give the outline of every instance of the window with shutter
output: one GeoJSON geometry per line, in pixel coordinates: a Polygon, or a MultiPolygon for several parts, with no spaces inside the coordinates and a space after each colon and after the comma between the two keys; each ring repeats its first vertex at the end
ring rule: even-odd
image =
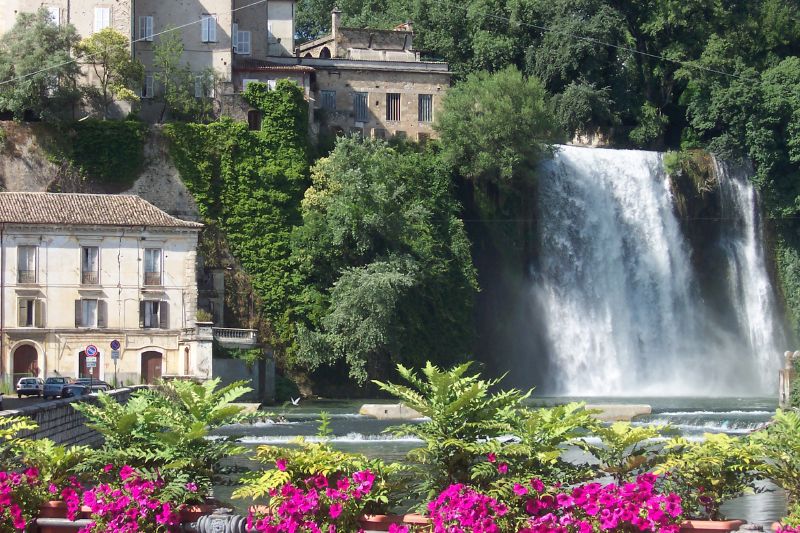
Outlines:
{"type": "Polygon", "coordinates": [[[160,313],[160,301],[147,300],[142,302],[140,308],[142,315],[140,321],[141,328],[157,328],[161,327],[160,313]]]}
{"type": "Polygon", "coordinates": [[[60,8],[56,6],[48,6],[47,8],[50,18],[50,20],[54,25],[59,26],[60,24],[60,8]]]}
{"type": "Polygon", "coordinates": [[[237,54],[244,55],[251,55],[251,31],[238,31],[237,34],[237,54]]]}
{"type": "Polygon", "coordinates": [[[139,16],[139,34],[138,39],[141,41],[146,41],[151,42],[154,40],[153,33],[154,35],[153,24],[154,20],[152,16],[139,16]]]}
{"type": "Polygon", "coordinates": [[[94,14],[94,32],[98,32],[106,28],[110,27],[111,23],[111,7],[95,7],[94,14]]]}
{"type": "Polygon", "coordinates": [[[78,328],[82,327],[82,304],[81,300],[75,300],[75,327],[78,328]]]}
{"type": "Polygon", "coordinates": [[[232,26],[231,36],[232,38],[232,48],[234,53],[238,53],[238,23],[233,23],[232,26]]]}
{"type": "Polygon", "coordinates": [[[357,122],[368,122],[368,94],[365,92],[355,92],[354,95],[354,120],[357,122]]]}
{"type": "Polygon", "coordinates": [[[332,90],[320,90],[321,101],[321,105],[322,109],[333,111],[336,110],[336,92],[332,90]]]}
{"type": "Polygon", "coordinates": [[[35,320],[34,327],[41,328],[45,327],[45,304],[44,300],[35,300],[35,320]]]}
{"type": "Polygon", "coordinates": [[[97,328],[106,328],[108,325],[107,321],[108,319],[107,306],[107,302],[103,300],[97,300],[97,328]]]}
{"type": "Polygon", "coordinates": [[[169,329],[169,306],[168,302],[162,301],[158,302],[159,306],[159,327],[162,329],[169,329]]]}
{"type": "Polygon", "coordinates": [[[90,328],[97,327],[98,323],[98,299],[81,299],[81,327],[86,327],[90,328]]]}
{"type": "Polygon", "coordinates": [[[34,318],[34,301],[30,299],[26,299],[20,298],[18,302],[18,327],[32,327],[34,318]]]}
{"type": "Polygon", "coordinates": [[[216,33],[216,28],[217,24],[216,15],[204,14],[201,17],[201,41],[205,43],[217,42],[216,33]]]}
{"type": "Polygon", "coordinates": [[[145,250],[144,263],[144,285],[161,285],[162,281],[162,249],[149,248],[145,250]]]}

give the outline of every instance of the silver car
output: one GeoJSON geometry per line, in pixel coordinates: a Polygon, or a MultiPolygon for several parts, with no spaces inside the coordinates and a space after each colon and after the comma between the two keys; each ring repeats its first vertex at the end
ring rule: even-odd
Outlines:
{"type": "Polygon", "coordinates": [[[44,383],[43,378],[32,377],[20,378],[16,386],[16,393],[20,399],[23,395],[41,397],[43,393],[44,383]]]}

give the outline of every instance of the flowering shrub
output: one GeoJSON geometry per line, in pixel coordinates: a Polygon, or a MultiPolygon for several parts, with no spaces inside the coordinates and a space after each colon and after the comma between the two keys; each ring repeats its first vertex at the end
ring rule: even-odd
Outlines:
{"type": "MultiPolygon", "coordinates": [[[[145,480],[132,468],[126,465],[121,468],[118,475],[120,481],[117,486],[104,483],[97,486],[83,494],[83,503],[91,509],[93,522],[78,533],[118,533],[141,532],[156,533],[178,531],[179,518],[176,508],[168,502],[163,502],[154,496],[160,488],[161,482],[145,480]]],[[[112,469],[109,464],[106,469],[112,469]]]]}
{"type": "Polygon", "coordinates": [[[498,519],[507,514],[509,508],[493,499],[461,484],[454,484],[447,488],[433,501],[427,505],[431,516],[435,533],[456,533],[464,531],[469,531],[473,533],[500,533],[502,530],[498,524],[498,519]]]}
{"type": "MultiPolygon", "coordinates": [[[[367,469],[348,476],[328,478],[320,473],[308,478],[301,484],[287,483],[280,488],[270,490],[269,513],[261,514],[251,510],[248,519],[248,528],[262,533],[303,532],[347,533],[359,530],[358,519],[363,510],[363,500],[372,491],[375,475],[367,469]]],[[[278,459],[275,466],[280,470],[286,470],[286,463],[278,459]]],[[[397,533],[404,533],[407,529],[397,527],[393,530],[397,533]]]]}
{"type": "Polygon", "coordinates": [[[36,468],[30,468],[21,473],[15,472],[0,471],[0,528],[4,531],[24,531],[29,521],[33,519],[38,512],[38,508],[41,503],[39,473],[36,468]]]}
{"type": "Polygon", "coordinates": [[[541,480],[532,480],[527,485],[515,484],[513,490],[515,498],[507,505],[462,485],[453,485],[441,493],[438,498],[428,505],[435,533],[493,533],[509,531],[520,533],[588,533],[614,530],[671,533],[678,533],[682,519],[681,499],[675,494],[659,494],[656,489],[657,476],[645,474],[638,477],[634,483],[610,484],[589,483],[564,491],[546,491],[541,480]]]}

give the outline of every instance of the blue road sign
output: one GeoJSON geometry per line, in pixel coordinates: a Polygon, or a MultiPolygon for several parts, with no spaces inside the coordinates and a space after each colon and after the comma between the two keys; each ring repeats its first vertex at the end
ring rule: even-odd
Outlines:
{"type": "Polygon", "coordinates": [[[98,349],[95,345],[91,344],[85,347],[85,355],[89,357],[93,357],[97,355],[98,351],[98,349]]]}
{"type": "Polygon", "coordinates": [[[112,350],[119,350],[121,346],[121,345],[119,341],[115,339],[110,343],[110,348],[111,346],[112,350]]]}

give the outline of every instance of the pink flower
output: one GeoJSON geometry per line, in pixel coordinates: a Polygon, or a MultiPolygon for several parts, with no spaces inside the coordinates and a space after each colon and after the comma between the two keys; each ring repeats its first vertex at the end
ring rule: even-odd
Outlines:
{"type": "Polygon", "coordinates": [[[189,482],[185,484],[185,486],[186,490],[193,493],[197,492],[198,488],[197,484],[193,482],[189,482]]]}
{"type": "Polygon", "coordinates": [[[522,496],[528,493],[528,490],[522,485],[518,483],[515,483],[513,487],[513,492],[517,495],[522,496]]]}
{"type": "Polygon", "coordinates": [[[508,468],[509,468],[507,463],[500,463],[497,467],[498,472],[501,474],[505,474],[508,472],[508,468]]]}
{"type": "Polygon", "coordinates": [[[119,476],[123,481],[126,480],[135,474],[135,472],[133,468],[127,465],[125,465],[120,469],[119,476]]]}
{"type": "Polygon", "coordinates": [[[495,463],[497,459],[497,457],[495,453],[489,453],[487,456],[487,458],[490,463],[495,463]]]}
{"type": "Polygon", "coordinates": [[[285,471],[287,467],[287,462],[284,458],[280,458],[276,460],[275,465],[276,463],[276,468],[281,471],[285,471]]]}

